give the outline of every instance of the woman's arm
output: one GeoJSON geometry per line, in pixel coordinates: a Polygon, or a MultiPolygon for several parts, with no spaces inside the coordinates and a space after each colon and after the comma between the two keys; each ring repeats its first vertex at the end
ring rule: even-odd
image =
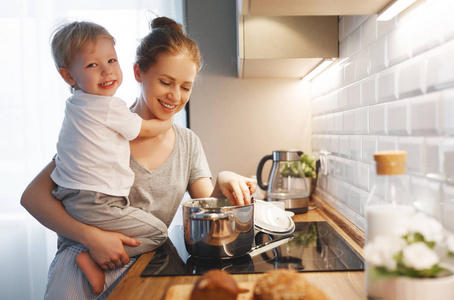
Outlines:
{"type": "Polygon", "coordinates": [[[139,242],[134,239],[125,236],[119,233],[103,231],[97,228],[78,221],[67,213],[61,201],[57,200],[51,193],[55,185],[50,176],[55,166],[55,162],[50,162],[33,180],[28,186],[21,197],[21,205],[44,226],[68,238],[83,244],[88,248],[91,255],[96,262],[104,269],[119,267],[129,262],[129,258],[124,250],[123,243],[133,246],[137,246],[139,242]]]}
{"type": "Polygon", "coordinates": [[[224,171],[218,174],[214,188],[209,178],[201,178],[195,181],[189,188],[189,193],[192,198],[219,197],[226,197],[234,205],[243,205],[251,203],[251,194],[255,193],[257,183],[250,178],[244,177],[232,172],[224,171]]]}

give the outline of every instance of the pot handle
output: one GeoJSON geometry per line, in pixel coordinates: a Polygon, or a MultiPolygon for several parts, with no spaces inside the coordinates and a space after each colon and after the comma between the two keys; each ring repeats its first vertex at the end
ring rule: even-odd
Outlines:
{"type": "Polygon", "coordinates": [[[262,176],[262,170],[264,165],[266,161],[271,160],[273,159],[273,155],[266,155],[268,156],[264,156],[259,163],[257,170],[256,176],[257,178],[257,183],[261,189],[266,191],[268,189],[268,185],[266,185],[263,183],[262,176]]]}
{"type": "Polygon", "coordinates": [[[194,213],[190,215],[190,219],[193,220],[227,220],[229,219],[229,215],[225,213],[220,213],[210,212],[210,213],[203,211],[195,213],[194,213]]]}

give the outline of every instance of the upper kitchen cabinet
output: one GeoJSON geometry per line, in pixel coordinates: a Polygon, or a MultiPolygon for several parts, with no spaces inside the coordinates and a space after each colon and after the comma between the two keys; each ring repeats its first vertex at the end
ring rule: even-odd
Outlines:
{"type": "Polygon", "coordinates": [[[238,14],[238,77],[243,78],[302,78],[326,58],[338,57],[338,16],[249,16],[238,14]]]}
{"type": "Polygon", "coordinates": [[[325,16],[330,15],[370,15],[378,13],[395,0],[278,0],[238,0],[238,7],[240,11],[240,14],[254,16],[312,16],[321,15],[325,16]]]}

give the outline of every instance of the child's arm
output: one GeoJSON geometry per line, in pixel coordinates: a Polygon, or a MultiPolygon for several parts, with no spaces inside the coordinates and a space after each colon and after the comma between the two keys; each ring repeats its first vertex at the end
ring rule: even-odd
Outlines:
{"type": "Polygon", "coordinates": [[[167,120],[153,119],[147,120],[143,120],[142,123],[141,129],[139,134],[138,137],[155,137],[165,132],[171,128],[173,123],[174,117],[173,119],[173,116],[167,120]]]}

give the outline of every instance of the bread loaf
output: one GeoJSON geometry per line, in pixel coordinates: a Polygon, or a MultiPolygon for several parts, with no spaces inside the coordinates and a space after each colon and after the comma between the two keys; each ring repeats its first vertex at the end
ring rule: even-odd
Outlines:
{"type": "Polygon", "coordinates": [[[297,271],[285,269],[276,269],[266,273],[258,280],[254,289],[254,300],[326,300],[328,299],[325,294],[311,284],[297,271]]]}
{"type": "Polygon", "coordinates": [[[211,270],[202,275],[196,282],[194,287],[192,290],[190,299],[193,300],[211,299],[222,300],[235,300],[240,292],[240,290],[237,284],[233,278],[228,272],[221,270],[211,270]]]}

